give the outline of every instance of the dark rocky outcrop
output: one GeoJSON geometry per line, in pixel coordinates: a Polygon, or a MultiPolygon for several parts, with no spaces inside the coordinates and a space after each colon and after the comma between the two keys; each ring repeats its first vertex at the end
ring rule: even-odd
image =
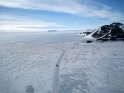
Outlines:
{"type": "Polygon", "coordinates": [[[86,31],[88,32],[83,32],[83,34],[88,35],[93,32],[90,32],[86,31]]]}
{"type": "Polygon", "coordinates": [[[97,30],[95,32],[92,36],[94,38],[96,38],[96,40],[122,40],[123,39],[124,41],[124,32],[123,27],[124,25],[123,24],[118,22],[115,22],[109,25],[105,25],[101,27],[97,30]]]}

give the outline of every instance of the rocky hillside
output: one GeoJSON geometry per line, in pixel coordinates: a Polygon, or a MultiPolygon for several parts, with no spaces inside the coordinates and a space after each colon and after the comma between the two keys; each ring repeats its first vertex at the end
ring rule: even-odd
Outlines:
{"type": "Polygon", "coordinates": [[[102,26],[97,30],[92,32],[90,35],[91,37],[96,39],[97,40],[120,40],[124,39],[124,24],[117,22],[115,22],[109,25],[106,25],[102,26]]]}

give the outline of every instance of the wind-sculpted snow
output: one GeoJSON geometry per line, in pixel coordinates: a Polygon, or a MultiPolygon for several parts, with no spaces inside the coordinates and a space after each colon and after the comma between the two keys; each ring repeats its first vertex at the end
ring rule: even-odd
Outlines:
{"type": "Polygon", "coordinates": [[[51,48],[52,45],[49,46],[49,44],[34,44],[10,43],[3,43],[5,44],[0,44],[0,93],[48,93],[52,90],[53,74],[54,68],[57,61],[61,53],[62,52],[54,48],[51,48]]]}
{"type": "Polygon", "coordinates": [[[124,73],[123,75],[124,69],[124,47],[124,43],[122,42],[108,42],[104,43],[93,43],[89,44],[83,43],[77,43],[74,48],[69,45],[66,46],[69,46],[65,54],[62,63],[61,61],[60,74],[60,89],[59,93],[124,93],[124,73]]]}
{"type": "Polygon", "coordinates": [[[9,43],[0,43],[0,93],[51,93],[55,91],[57,91],[57,93],[124,93],[124,73],[123,75],[124,69],[124,42],[106,42],[102,43],[98,42],[90,43],[72,42],[60,43],[21,43],[11,42],[9,43]],[[64,50],[63,52],[61,51],[64,50]]]}

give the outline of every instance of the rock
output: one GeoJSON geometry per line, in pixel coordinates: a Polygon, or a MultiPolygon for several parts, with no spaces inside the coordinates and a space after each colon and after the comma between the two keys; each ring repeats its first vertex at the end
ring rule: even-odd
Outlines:
{"type": "Polygon", "coordinates": [[[89,43],[94,42],[90,40],[88,40],[84,42],[89,43]]]}
{"type": "Polygon", "coordinates": [[[95,40],[123,40],[124,38],[124,32],[123,27],[124,25],[123,24],[118,22],[119,23],[115,22],[109,25],[105,25],[101,27],[97,30],[94,32],[93,31],[92,37],[95,38],[97,39],[95,40]]]}

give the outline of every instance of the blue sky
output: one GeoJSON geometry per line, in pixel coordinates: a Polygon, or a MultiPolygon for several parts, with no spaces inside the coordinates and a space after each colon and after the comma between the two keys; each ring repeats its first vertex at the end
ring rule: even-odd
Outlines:
{"type": "Polygon", "coordinates": [[[118,21],[120,22],[124,22],[124,0],[0,0],[0,22],[1,28],[0,26],[0,31],[44,31],[52,29],[65,30],[73,30],[77,29],[78,30],[83,29],[96,28],[100,26],[105,24],[109,24],[112,22],[118,21]]]}

